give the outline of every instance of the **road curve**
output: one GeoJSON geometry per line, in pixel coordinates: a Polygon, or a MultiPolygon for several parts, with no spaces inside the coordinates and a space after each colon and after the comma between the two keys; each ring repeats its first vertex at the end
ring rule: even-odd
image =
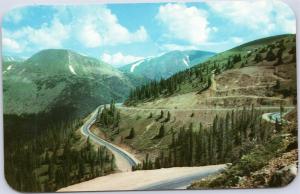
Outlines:
{"type": "Polygon", "coordinates": [[[220,165],[216,165],[197,167],[180,167],[166,168],[151,170],[141,170],[129,172],[117,173],[97,178],[84,182],[69,186],[58,190],[58,192],[73,192],[96,191],[137,190],[155,190],[178,189],[184,189],[191,184],[192,181],[200,179],[224,171],[227,167],[227,165],[224,164],[220,165]]]}
{"type": "Polygon", "coordinates": [[[111,151],[114,155],[116,160],[116,164],[119,170],[122,171],[131,171],[131,167],[141,162],[138,160],[132,155],[126,151],[119,147],[115,145],[100,138],[90,131],[90,127],[96,122],[97,116],[103,109],[104,105],[100,105],[96,110],[92,112],[90,116],[81,128],[81,133],[87,137],[88,137],[96,143],[102,146],[104,146],[111,151]]]}
{"type": "MultiPolygon", "coordinates": [[[[176,111],[226,111],[239,110],[243,110],[243,107],[224,108],[148,108],[132,107],[128,107],[119,105],[118,109],[131,110],[141,110],[150,111],[161,110],[165,111],[169,110],[176,111]]],[[[260,110],[271,110],[278,109],[279,111],[280,107],[278,106],[263,106],[261,107],[255,107],[255,109],[260,110]]],[[[286,107],[284,108],[290,110],[296,107],[292,106],[288,106],[290,107],[286,107]]],[[[246,108],[246,110],[251,110],[251,108],[246,108]]]]}
{"type": "MultiPolygon", "coordinates": [[[[280,112],[272,112],[268,113],[264,113],[262,116],[262,119],[268,122],[272,123],[276,123],[276,119],[279,124],[282,120],[283,123],[288,123],[288,121],[287,121],[282,118],[281,119],[281,115],[280,112]]],[[[296,107],[285,107],[286,110],[287,111],[282,114],[282,117],[283,117],[293,110],[296,107]]]]}

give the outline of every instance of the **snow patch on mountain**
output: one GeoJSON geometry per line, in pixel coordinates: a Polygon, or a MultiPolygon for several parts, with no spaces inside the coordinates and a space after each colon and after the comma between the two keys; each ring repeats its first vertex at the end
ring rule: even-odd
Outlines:
{"type": "Polygon", "coordinates": [[[25,58],[18,57],[8,56],[3,56],[3,61],[10,62],[15,61],[19,61],[17,62],[25,60],[25,58]]]}
{"type": "Polygon", "coordinates": [[[77,75],[72,65],[69,65],[69,69],[72,74],[77,75]]]}
{"type": "Polygon", "coordinates": [[[138,62],[133,64],[131,67],[130,71],[131,73],[134,72],[134,69],[143,62],[145,61],[143,60],[142,60],[138,61],[138,62]]]}
{"type": "Polygon", "coordinates": [[[12,66],[13,65],[9,65],[6,70],[8,71],[11,70],[12,66]]]}
{"type": "Polygon", "coordinates": [[[11,57],[9,56],[5,59],[10,62],[15,60],[14,57],[11,57]]]}
{"type": "Polygon", "coordinates": [[[68,62],[69,66],[68,66],[71,73],[75,75],[77,75],[77,74],[74,69],[72,65],[71,64],[71,56],[69,51],[68,54],[68,62]]]}
{"type": "Polygon", "coordinates": [[[190,64],[189,56],[185,56],[187,57],[183,58],[183,62],[188,68],[190,64]]]}

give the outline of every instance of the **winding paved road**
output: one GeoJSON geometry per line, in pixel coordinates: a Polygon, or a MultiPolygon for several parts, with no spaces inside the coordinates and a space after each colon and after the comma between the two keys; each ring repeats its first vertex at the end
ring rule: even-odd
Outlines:
{"type": "MultiPolygon", "coordinates": [[[[271,123],[275,123],[276,121],[276,120],[280,123],[282,121],[284,122],[282,123],[289,122],[283,119],[281,119],[281,117],[280,112],[271,112],[269,113],[264,113],[262,116],[262,118],[266,121],[271,123]]],[[[284,117],[286,115],[296,107],[285,107],[286,112],[284,112],[282,116],[284,117]]]]}
{"type": "MultiPolygon", "coordinates": [[[[86,136],[100,145],[105,146],[115,155],[117,166],[123,172],[96,178],[91,180],[66,187],[59,190],[59,192],[84,191],[102,191],[125,190],[155,190],[178,189],[184,189],[191,184],[194,180],[198,180],[205,177],[222,172],[228,167],[225,164],[199,167],[182,167],[166,168],[151,170],[145,170],[131,171],[131,166],[141,163],[136,158],[129,153],[113,144],[106,141],[97,136],[90,131],[90,128],[96,121],[98,113],[102,111],[103,106],[99,106],[90,116],[81,128],[81,132],[86,136]]],[[[277,112],[263,114],[263,119],[272,122],[281,115],[277,112]]],[[[278,108],[276,107],[264,107],[263,110],[278,108]]],[[[126,109],[126,107],[122,107],[119,103],[117,107],[126,109]]],[[[289,110],[293,107],[285,107],[289,110]]],[[[131,109],[140,109],[138,108],[128,108],[131,109]]],[[[144,109],[148,111],[153,109],[144,109]]]]}
{"type": "MultiPolygon", "coordinates": [[[[117,167],[123,172],[108,175],[66,187],[57,191],[59,192],[82,191],[101,191],[124,190],[153,190],[176,189],[184,189],[194,181],[213,174],[219,173],[227,168],[226,164],[197,167],[180,167],[166,168],[151,170],[145,170],[131,171],[132,166],[141,162],[129,153],[115,145],[100,138],[90,131],[91,126],[96,122],[97,116],[102,110],[104,106],[102,105],[92,112],[90,116],[81,128],[81,133],[100,145],[105,146],[115,155],[117,167]]],[[[120,107],[123,106],[119,104],[116,106],[120,107]]]]}
{"type": "Polygon", "coordinates": [[[126,151],[119,147],[115,145],[100,138],[90,131],[90,127],[96,122],[97,116],[102,110],[104,106],[102,105],[92,112],[89,118],[83,125],[81,128],[81,133],[86,136],[88,137],[96,143],[102,146],[104,146],[111,151],[114,155],[116,160],[116,164],[119,170],[122,171],[131,171],[131,167],[141,162],[138,160],[132,155],[126,151]]]}
{"type": "MultiPolygon", "coordinates": [[[[224,108],[187,108],[149,108],[131,107],[127,107],[119,105],[118,105],[119,106],[118,108],[126,110],[143,110],[148,111],[146,110],[152,111],[159,110],[167,111],[165,110],[180,111],[224,111],[239,110],[243,110],[243,107],[224,108]]],[[[279,111],[280,107],[278,106],[263,106],[259,107],[255,107],[255,109],[260,110],[270,110],[270,111],[278,109],[279,111]]],[[[285,107],[285,109],[291,110],[295,108],[294,106],[288,106],[290,107],[285,107]]],[[[251,108],[246,108],[246,110],[251,110],[251,108]]]]}

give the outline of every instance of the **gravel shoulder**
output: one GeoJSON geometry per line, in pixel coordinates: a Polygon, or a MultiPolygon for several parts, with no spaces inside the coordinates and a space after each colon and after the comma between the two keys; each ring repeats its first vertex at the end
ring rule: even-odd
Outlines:
{"type": "Polygon", "coordinates": [[[111,174],[106,176],[100,177],[84,182],[66,187],[59,190],[57,192],[90,191],[103,191],[126,190],[151,190],[151,188],[159,188],[164,189],[164,185],[175,185],[172,183],[178,184],[178,189],[182,188],[182,183],[191,177],[192,179],[205,177],[215,173],[217,173],[225,169],[228,165],[223,164],[221,165],[217,165],[198,167],[181,167],[167,168],[152,170],[142,170],[130,172],[126,172],[111,174]]]}

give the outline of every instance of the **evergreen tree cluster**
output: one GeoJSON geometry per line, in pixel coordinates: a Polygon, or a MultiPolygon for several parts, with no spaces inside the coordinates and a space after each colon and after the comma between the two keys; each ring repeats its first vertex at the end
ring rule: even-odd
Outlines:
{"type": "Polygon", "coordinates": [[[107,128],[111,128],[114,129],[118,127],[119,127],[119,123],[121,118],[120,113],[120,111],[116,108],[114,100],[112,100],[108,109],[106,105],[105,104],[103,109],[101,113],[102,114],[99,114],[98,122],[102,125],[107,128]]]}
{"type": "MultiPolygon", "coordinates": [[[[185,78],[185,72],[181,72],[176,74],[170,78],[166,79],[162,79],[159,81],[154,80],[148,84],[141,86],[138,87],[131,91],[128,99],[126,103],[128,104],[132,101],[136,101],[148,99],[153,99],[157,98],[162,95],[170,95],[172,94],[179,89],[180,85],[184,80],[185,78]]],[[[191,71],[187,74],[191,74],[194,72],[192,71],[191,71]]]]}
{"type": "Polygon", "coordinates": [[[270,48],[267,53],[266,56],[265,60],[266,59],[268,61],[274,61],[276,59],[276,55],[274,54],[273,49],[270,48]]]}
{"type": "Polygon", "coordinates": [[[126,139],[131,139],[135,137],[135,132],[134,128],[131,128],[131,129],[128,136],[127,135],[126,139]]]}
{"type": "Polygon", "coordinates": [[[267,46],[265,46],[259,49],[259,50],[256,54],[254,60],[256,63],[260,62],[264,60],[269,61],[273,61],[277,60],[277,62],[273,65],[279,65],[283,63],[282,57],[283,53],[286,48],[284,45],[284,41],[282,40],[280,41],[275,42],[275,44],[271,44],[267,46]],[[261,53],[266,53],[266,54],[265,58],[263,58],[261,53]],[[277,52],[274,52],[275,49],[277,49],[277,52]]]}
{"type": "Polygon", "coordinates": [[[80,182],[88,180],[92,178],[110,173],[114,170],[114,159],[105,147],[99,147],[97,151],[92,147],[89,138],[88,138],[84,146],[78,147],[77,145],[80,137],[76,135],[74,129],[76,129],[83,123],[76,121],[71,123],[65,124],[52,128],[38,136],[24,142],[13,142],[5,150],[5,175],[8,183],[16,190],[24,192],[51,192],[63,187],[80,182]]]}
{"type": "Polygon", "coordinates": [[[235,54],[237,55],[233,55],[232,59],[232,63],[235,64],[241,61],[242,59],[241,58],[241,54],[235,54]]]}
{"type": "MultiPolygon", "coordinates": [[[[225,117],[216,116],[211,127],[203,128],[201,122],[196,129],[191,123],[188,128],[181,127],[176,134],[172,128],[172,141],[167,150],[161,151],[160,156],[153,161],[149,160],[149,155],[140,165],[133,167],[133,170],[145,169],[143,170],[172,167],[194,166],[220,164],[223,163],[235,162],[251,148],[257,144],[264,144],[270,137],[275,127],[262,121],[262,112],[257,110],[252,105],[252,108],[228,112],[225,117]]],[[[275,126],[278,131],[280,123],[276,122],[275,126]]]]}
{"type": "Polygon", "coordinates": [[[137,87],[131,91],[128,98],[124,104],[131,105],[139,101],[152,100],[165,96],[169,96],[180,91],[184,84],[188,84],[193,86],[199,93],[209,88],[211,83],[211,77],[212,73],[217,74],[229,69],[233,69],[234,65],[242,60],[241,54],[234,54],[236,55],[231,55],[226,59],[227,63],[222,63],[215,61],[208,61],[201,64],[193,67],[189,69],[179,72],[166,79],[154,80],[144,85],[137,87]]]}

